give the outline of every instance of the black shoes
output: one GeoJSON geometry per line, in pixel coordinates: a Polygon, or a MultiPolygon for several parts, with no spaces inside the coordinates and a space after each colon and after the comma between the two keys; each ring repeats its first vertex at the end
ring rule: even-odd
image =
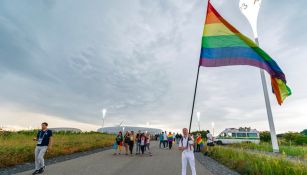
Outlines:
{"type": "Polygon", "coordinates": [[[44,172],[44,168],[40,168],[39,170],[39,174],[42,174],[44,172]]]}
{"type": "Polygon", "coordinates": [[[38,170],[35,170],[32,174],[32,175],[41,174],[44,172],[46,166],[44,166],[38,170]]]}
{"type": "Polygon", "coordinates": [[[40,170],[36,170],[31,174],[33,175],[40,174],[39,171],[40,170]]]}

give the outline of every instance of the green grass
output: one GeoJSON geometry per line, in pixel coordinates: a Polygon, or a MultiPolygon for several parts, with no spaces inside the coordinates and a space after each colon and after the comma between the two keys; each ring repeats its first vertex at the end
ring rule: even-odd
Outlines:
{"type": "MultiPolygon", "coordinates": [[[[97,148],[108,147],[112,145],[114,141],[114,135],[105,134],[94,132],[88,132],[86,133],[54,133],[53,140],[53,145],[51,150],[46,154],[46,158],[56,157],[61,155],[65,155],[97,148]]],[[[32,140],[36,135],[36,130],[31,132],[20,132],[16,133],[10,132],[0,132],[0,168],[2,168],[24,163],[34,161],[34,151],[36,143],[32,140]]]]}
{"type": "Polygon", "coordinates": [[[252,153],[248,152],[243,149],[237,149],[229,147],[219,146],[215,146],[212,150],[210,156],[228,167],[235,170],[241,174],[252,175],[307,175],[307,165],[299,161],[295,162],[286,160],[285,156],[273,156],[262,154],[252,153]]]}
{"type": "MultiPolygon", "coordinates": [[[[288,156],[292,156],[300,158],[307,159],[307,146],[292,146],[280,145],[280,153],[284,154],[288,156]]],[[[229,147],[245,149],[259,150],[260,151],[272,152],[272,145],[269,143],[261,142],[260,144],[250,143],[242,143],[226,145],[229,147]]]]}

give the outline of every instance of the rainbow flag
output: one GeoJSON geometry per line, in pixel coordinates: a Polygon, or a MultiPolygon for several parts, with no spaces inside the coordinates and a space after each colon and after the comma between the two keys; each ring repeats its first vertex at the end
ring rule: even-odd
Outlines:
{"type": "Polygon", "coordinates": [[[174,134],[168,134],[167,137],[167,139],[169,142],[174,140],[173,135],[174,134]]]}
{"type": "Polygon", "coordinates": [[[275,61],[254,42],[247,37],[242,34],[223,18],[214,8],[209,0],[207,10],[207,14],[203,32],[201,53],[200,62],[200,66],[210,67],[214,67],[234,65],[248,65],[260,68],[266,70],[270,74],[271,78],[271,82],[273,91],[276,96],[279,105],[281,105],[287,96],[291,95],[291,90],[286,84],[286,79],[284,74],[280,68],[275,61]]]}
{"type": "Polygon", "coordinates": [[[200,145],[201,150],[204,146],[204,143],[202,138],[201,137],[197,137],[196,142],[199,146],[200,145]]]}

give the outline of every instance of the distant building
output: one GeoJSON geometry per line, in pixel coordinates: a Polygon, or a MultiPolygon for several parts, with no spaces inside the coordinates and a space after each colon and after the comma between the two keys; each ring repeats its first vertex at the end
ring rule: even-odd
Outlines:
{"type": "Polygon", "coordinates": [[[162,132],[162,130],[157,128],[138,127],[128,126],[117,126],[115,127],[108,127],[100,128],[96,131],[100,132],[109,133],[115,134],[113,133],[118,133],[120,131],[134,131],[136,133],[140,130],[142,132],[147,132],[151,134],[152,135],[154,135],[162,132]]]}
{"type": "Polygon", "coordinates": [[[80,129],[76,128],[72,128],[66,127],[68,128],[49,128],[49,130],[52,130],[54,132],[71,132],[78,133],[82,132],[80,129]]]}

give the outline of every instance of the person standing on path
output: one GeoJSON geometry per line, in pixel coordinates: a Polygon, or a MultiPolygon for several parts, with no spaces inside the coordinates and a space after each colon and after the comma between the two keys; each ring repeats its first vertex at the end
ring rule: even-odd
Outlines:
{"type": "Polygon", "coordinates": [[[168,146],[171,151],[173,140],[173,135],[170,131],[167,137],[168,141],[168,146]]]}
{"type": "Polygon", "coordinates": [[[47,150],[49,150],[50,151],[52,147],[52,131],[50,130],[48,130],[48,123],[44,122],[40,125],[42,129],[38,131],[37,136],[37,137],[32,140],[37,141],[37,144],[35,150],[35,170],[33,173],[33,175],[43,173],[45,169],[44,156],[47,150]]]}
{"type": "Polygon", "coordinates": [[[176,135],[174,131],[173,136],[173,144],[175,144],[176,139],[176,135]]]}
{"type": "Polygon", "coordinates": [[[214,139],[212,135],[208,129],[207,131],[207,135],[206,133],[207,140],[207,144],[206,151],[204,155],[208,155],[211,150],[211,146],[212,148],[214,145],[214,139]]]}
{"type": "Polygon", "coordinates": [[[175,136],[175,140],[177,145],[179,144],[179,136],[178,132],[175,136]]]}
{"type": "Polygon", "coordinates": [[[125,150],[125,154],[128,155],[128,149],[130,142],[130,134],[127,130],[124,137],[124,144],[125,150]]]}
{"type": "Polygon", "coordinates": [[[134,131],[131,131],[130,135],[130,139],[129,146],[130,154],[131,156],[133,152],[134,142],[135,138],[134,131]]]}
{"type": "Polygon", "coordinates": [[[196,152],[200,152],[200,141],[202,138],[201,139],[201,134],[199,133],[197,133],[196,142],[197,147],[196,148],[196,152]]]}
{"type": "Polygon", "coordinates": [[[150,142],[151,138],[150,140],[150,135],[148,132],[146,135],[146,149],[151,157],[152,155],[152,154],[150,150],[150,142]]]}
{"type": "Polygon", "coordinates": [[[164,149],[168,148],[167,134],[166,130],[163,135],[164,149]]]}
{"type": "Polygon", "coordinates": [[[145,149],[146,143],[146,139],[145,134],[142,133],[140,137],[140,146],[142,154],[143,156],[145,149]]]}
{"type": "Polygon", "coordinates": [[[159,147],[161,150],[163,144],[163,147],[165,147],[164,138],[164,132],[162,132],[159,136],[159,142],[160,140],[159,147]]]}
{"type": "Polygon", "coordinates": [[[118,136],[117,134],[115,141],[116,139],[117,147],[117,148],[114,154],[115,156],[117,154],[117,150],[119,155],[120,155],[122,150],[123,140],[122,132],[120,130],[118,134],[118,136]]]}
{"type": "Polygon", "coordinates": [[[179,142],[179,150],[182,151],[182,175],[186,175],[186,171],[187,163],[189,162],[192,173],[192,175],[196,175],[195,161],[194,152],[194,142],[193,137],[192,137],[188,134],[188,130],[187,128],[183,128],[183,134],[182,138],[179,142]]]}
{"type": "Polygon", "coordinates": [[[141,150],[140,144],[141,140],[141,131],[139,130],[136,136],[136,155],[139,154],[140,154],[141,150]]]}

